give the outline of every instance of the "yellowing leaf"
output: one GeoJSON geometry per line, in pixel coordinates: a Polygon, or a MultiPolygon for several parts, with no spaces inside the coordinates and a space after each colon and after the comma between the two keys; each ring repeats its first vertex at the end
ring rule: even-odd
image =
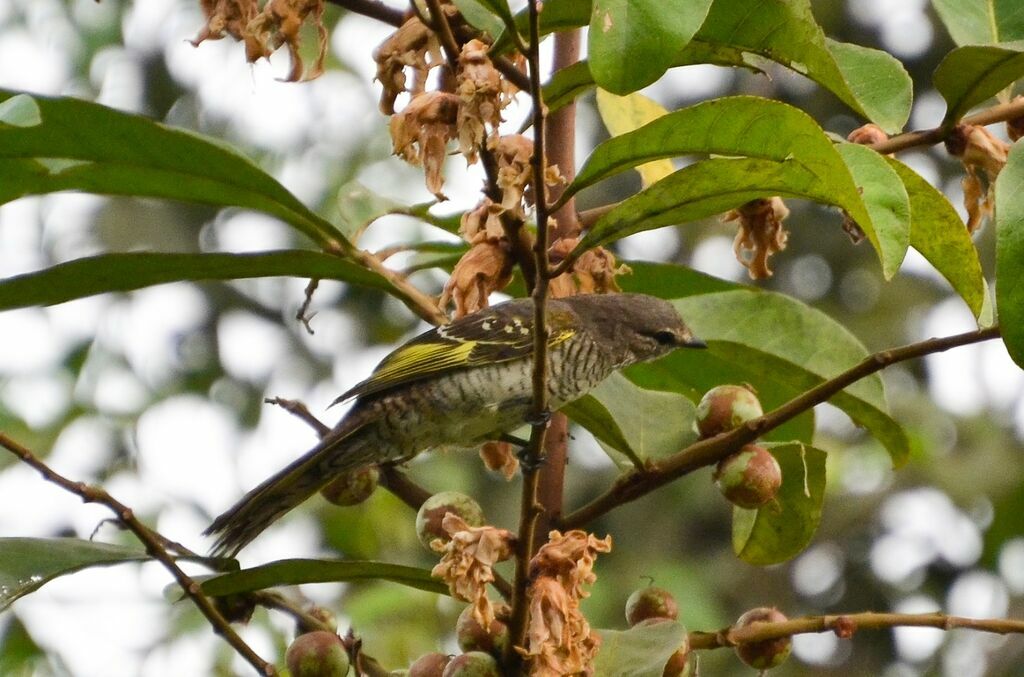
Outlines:
{"type": "MultiPolygon", "coordinates": [[[[632,131],[667,114],[667,110],[655,101],[639,93],[632,93],[625,96],[619,96],[598,88],[595,93],[599,112],[606,127],[612,136],[618,136],[632,131]]],[[[643,186],[647,187],[672,173],[675,169],[670,159],[662,159],[639,165],[636,169],[640,173],[643,186]]]]}

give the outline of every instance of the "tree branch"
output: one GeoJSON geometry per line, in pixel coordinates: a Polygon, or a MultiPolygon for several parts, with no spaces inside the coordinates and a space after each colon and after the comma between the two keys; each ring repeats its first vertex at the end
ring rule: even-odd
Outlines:
{"type": "Polygon", "coordinates": [[[802,634],[833,632],[840,638],[849,639],[860,629],[886,629],[903,626],[908,627],[932,627],[948,631],[957,628],[972,629],[997,634],[1024,634],[1024,620],[1004,619],[975,619],[948,615],[941,613],[906,614],[892,613],[861,612],[852,614],[813,616],[798,618],[776,623],[768,622],[759,622],[743,628],[726,628],[717,632],[691,632],[688,636],[691,649],[714,649],[802,634]]]}
{"type": "Polygon", "coordinates": [[[531,296],[534,303],[534,333],[532,382],[533,388],[533,424],[529,443],[523,453],[522,473],[523,477],[520,522],[516,550],[511,616],[508,623],[509,641],[503,657],[505,667],[512,674],[518,674],[523,658],[514,647],[524,646],[528,614],[529,562],[535,550],[536,528],[540,507],[537,502],[538,482],[538,465],[542,460],[546,431],[550,416],[547,398],[548,363],[547,352],[548,328],[546,324],[546,306],[549,283],[548,272],[548,215],[545,178],[545,110],[540,79],[539,34],[539,0],[528,0],[530,40],[528,55],[534,145],[531,159],[537,233],[534,245],[535,279],[531,296]]]}
{"type": "Polygon", "coordinates": [[[401,10],[393,8],[377,0],[329,0],[327,1],[354,13],[373,18],[399,28],[405,21],[405,13],[401,10]]]}
{"type": "Polygon", "coordinates": [[[278,674],[273,665],[263,660],[234,630],[215,607],[209,598],[202,593],[200,586],[179,567],[163,545],[168,542],[166,538],[142,524],[135,516],[131,509],[108,494],[103,488],[73,481],[56,472],[29,450],[0,432],[0,444],[27,465],[33,468],[46,480],[69,492],[78,496],[86,503],[98,503],[110,509],[119,521],[143,543],[147,553],[162,564],[172,575],[184,592],[211,624],[215,633],[220,635],[262,675],[272,676],[278,674]]]}
{"type": "Polygon", "coordinates": [[[875,353],[853,367],[807,391],[774,410],[731,431],[712,438],[699,441],[676,454],[620,477],[611,488],[588,504],[568,515],[558,525],[565,529],[580,527],[619,506],[637,499],[674,480],[702,467],[711,465],[733,453],[743,446],[816,405],[824,402],[850,385],[895,363],[999,337],[998,326],[920,342],[875,353]]]}

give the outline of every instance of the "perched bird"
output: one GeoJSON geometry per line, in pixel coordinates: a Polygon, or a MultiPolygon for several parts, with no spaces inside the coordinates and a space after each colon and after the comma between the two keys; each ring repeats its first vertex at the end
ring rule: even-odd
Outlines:
{"type": "MultiPolygon", "coordinates": [[[[469,446],[495,438],[522,425],[531,412],[533,399],[532,370],[534,305],[531,299],[518,299],[490,307],[419,335],[387,356],[369,377],[339,397],[334,403],[357,398],[352,408],[316,447],[255,488],[212,523],[205,533],[218,535],[213,551],[219,554],[235,554],[275,521],[339,475],[373,464],[405,461],[427,448],[448,445],[469,446]]],[[[546,302],[548,372],[547,395],[552,412],[586,394],[618,368],[661,357],[678,347],[705,347],[694,338],[673,306],[664,300],[641,294],[579,295],[546,302]]]]}

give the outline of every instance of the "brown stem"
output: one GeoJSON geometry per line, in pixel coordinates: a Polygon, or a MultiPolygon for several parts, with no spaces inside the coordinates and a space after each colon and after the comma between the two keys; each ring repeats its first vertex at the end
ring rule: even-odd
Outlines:
{"type": "Polygon", "coordinates": [[[133,533],[144,545],[147,553],[163,565],[210,623],[215,633],[220,635],[262,675],[278,675],[273,665],[263,660],[234,630],[216,608],[208,597],[203,594],[199,585],[180,568],[164,547],[167,539],[142,524],[130,508],[112,497],[103,488],[73,481],[54,471],[28,449],[0,432],[0,444],[23,462],[36,470],[44,479],[79,497],[86,503],[98,503],[109,508],[124,527],[133,533]]]}
{"type": "Polygon", "coordinates": [[[440,0],[425,0],[433,22],[432,27],[437,35],[447,58],[449,66],[453,74],[457,72],[461,50],[453,34],[447,16],[442,9],[440,0]]]}
{"type": "Polygon", "coordinates": [[[445,324],[448,320],[447,316],[439,309],[433,299],[412,285],[400,274],[386,267],[372,253],[362,250],[356,250],[350,255],[354,260],[366,268],[383,276],[393,287],[390,293],[404,304],[420,318],[435,325],[445,324]]]}
{"type": "Polygon", "coordinates": [[[548,269],[548,216],[545,180],[545,109],[542,97],[539,50],[539,0],[529,0],[530,47],[528,55],[534,143],[531,161],[536,210],[537,232],[534,248],[536,275],[531,296],[534,303],[533,369],[532,373],[534,422],[529,442],[523,456],[523,483],[519,532],[517,540],[511,614],[508,625],[510,640],[503,657],[506,669],[512,674],[519,674],[522,658],[514,647],[525,646],[528,612],[529,562],[535,550],[537,518],[541,511],[537,502],[538,480],[537,466],[541,462],[550,414],[547,399],[547,381],[548,377],[546,307],[549,282],[546,273],[548,269]]]}
{"type": "MultiPolygon", "coordinates": [[[[909,132],[895,136],[887,140],[868,146],[878,152],[884,154],[892,153],[923,145],[933,145],[944,141],[953,128],[952,124],[929,129],[909,132]]],[[[988,125],[1013,119],[1024,115],[1024,98],[1006,103],[1000,104],[961,119],[959,123],[970,125],[988,125]]]]}
{"type": "Polygon", "coordinates": [[[778,427],[803,412],[827,400],[848,386],[895,363],[998,337],[998,326],[925,341],[875,353],[841,374],[820,384],[761,417],[750,421],[741,427],[715,437],[697,442],[678,453],[623,476],[606,492],[589,503],[566,516],[559,525],[563,529],[578,528],[619,506],[637,499],[668,483],[702,467],[712,465],[767,432],[778,427]]]}
{"type": "Polygon", "coordinates": [[[891,613],[861,612],[840,615],[809,616],[775,623],[762,621],[743,628],[726,628],[716,632],[691,632],[688,636],[690,647],[694,649],[713,649],[801,634],[831,632],[842,638],[849,638],[860,629],[877,630],[903,626],[912,627],[933,627],[948,631],[955,628],[964,628],[999,634],[1024,634],[1024,620],[1004,619],[977,619],[947,615],[942,613],[905,614],[891,613]]]}
{"type": "MultiPolygon", "coordinates": [[[[552,113],[547,119],[546,149],[547,163],[557,167],[568,185],[575,177],[575,140],[576,104],[573,102],[552,113]]],[[[579,61],[581,34],[579,30],[557,32],[554,41],[554,49],[552,69],[555,72],[570,67],[579,61]]],[[[578,236],[581,226],[576,215],[574,199],[570,199],[551,215],[558,221],[554,233],[554,238],[565,238],[578,236]]],[[[550,188],[548,198],[553,202],[559,198],[564,190],[564,185],[550,188]]]]}
{"type": "Polygon", "coordinates": [[[373,18],[396,27],[401,26],[405,20],[405,13],[401,10],[390,7],[378,0],[327,0],[332,3],[352,12],[373,18]]]}

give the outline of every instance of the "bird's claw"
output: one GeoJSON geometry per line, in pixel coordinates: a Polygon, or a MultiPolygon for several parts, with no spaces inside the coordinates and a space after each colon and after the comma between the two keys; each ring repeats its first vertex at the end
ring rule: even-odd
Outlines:
{"type": "Polygon", "coordinates": [[[516,455],[522,467],[525,472],[534,472],[542,466],[546,461],[546,455],[530,453],[530,446],[527,445],[517,450],[516,455]]]}
{"type": "Polygon", "coordinates": [[[525,422],[531,426],[546,425],[550,422],[553,414],[550,410],[546,409],[540,412],[531,412],[526,415],[525,422]]]}

